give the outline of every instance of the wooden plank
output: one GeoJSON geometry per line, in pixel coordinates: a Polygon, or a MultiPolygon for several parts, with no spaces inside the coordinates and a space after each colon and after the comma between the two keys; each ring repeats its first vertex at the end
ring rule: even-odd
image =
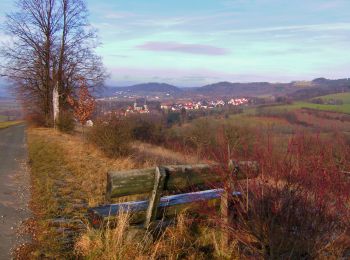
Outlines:
{"type": "Polygon", "coordinates": [[[172,165],[164,166],[165,170],[167,174],[167,178],[165,184],[165,190],[173,191],[179,191],[184,190],[190,187],[199,185],[208,184],[208,185],[217,183],[221,181],[221,176],[215,172],[215,167],[219,166],[216,164],[210,164],[212,165],[204,164],[197,164],[195,165],[172,165]]]}
{"type": "MultiPolygon", "coordinates": [[[[201,201],[210,201],[219,199],[224,191],[224,189],[215,189],[211,190],[187,193],[161,197],[158,206],[158,217],[164,214],[165,216],[172,215],[179,210],[178,209],[177,206],[182,205],[186,205],[191,203],[195,203],[201,201]],[[175,207],[175,210],[160,211],[171,207],[175,207]]],[[[93,208],[88,209],[88,213],[93,222],[95,220],[100,221],[106,218],[110,217],[114,217],[124,212],[136,215],[132,219],[131,223],[138,223],[144,220],[146,210],[147,210],[149,201],[148,203],[147,199],[142,201],[135,201],[101,206],[93,208]]],[[[235,196],[239,196],[241,192],[233,192],[232,195],[235,196]]]]}
{"type": "Polygon", "coordinates": [[[164,167],[156,167],[155,176],[154,187],[150,197],[149,203],[146,215],[146,217],[144,225],[145,228],[148,228],[151,222],[156,219],[158,204],[161,196],[161,192],[163,191],[164,187],[164,182],[166,177],[166,173],[164,167]]]}
{"type": "MultiPolygon", "coordinates": [[[[171,190],[178,191],[185,190],[192,186],[207,184],[215,184],[222,181],[222,175],[215,173],[215,167],[218,167],[218,164],[197,164],[195,165],[174,165],[164,166],[167,176],[165,180],[164,187],[165,190],[171,190]]],[[[107,199],[130,195],[146,193],[152,191],[154,186],[154,181],[155,167],[146,169],[123,171],[112,171],[108,172],[107,181],[107,199]]],[[[238,162],[237,165],[245,169],[249,172],[248,176],[238,168],[232,173],[238,179],[243,179],[257,176],[258,172],[257,164],[252,162],[238,162]]]]}
{"type": "Polygon", "coordinates": [[[154,182],[155,167],[150,168],[122,171],[109,171],[107,174],[107,185],[106,198],[108,202],[112,197],[113,198],[129,195],[145,193],[152,191],[154,182]]]}

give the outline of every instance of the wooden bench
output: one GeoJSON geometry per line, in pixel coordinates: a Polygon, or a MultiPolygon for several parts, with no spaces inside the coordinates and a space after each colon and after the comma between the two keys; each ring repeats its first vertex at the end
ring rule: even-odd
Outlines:
{"type": "MultiPolygon", "coordinates": [[[[159,218],[173,216],[183,208],[189,204],[201,201],[215,201],[221,198],[229,199],[223,188],[223,182],[227,181],[227,178],[238,180],[257,177],[258,173],[258,166],[257,162],[247,161],[234,162],[230,161],[229,174],[220,172],[218,164],[176,165],[160,166],[152,168],[123,171],[111,171],[107,173],[107,189],[106,196],[108,201],[114,198],[119,198],[125,196],[150,193],[148,200],[135,201],[104,205],[89,209],[88,212],[90,220],[94,226],[98,226],[106,220],[114,217],[123,212],[127,212],[131,214],[131,224],[138,224],[143,223],[144,228],[148,228],[152,222],[159,218]],[[162,196],[163,192],[176,192],[179,194],[174,195],[162,196]],[[182,192],[194,189],[197,191],[182,193],[182,192]]],[[[240,192],[233,192],[232,196],[239,196],[240,192]]],[[[227,214],[228,208],[222,210],[227,214]]],[[[222,208],[226,203],[221,203],[222,208]]]]}

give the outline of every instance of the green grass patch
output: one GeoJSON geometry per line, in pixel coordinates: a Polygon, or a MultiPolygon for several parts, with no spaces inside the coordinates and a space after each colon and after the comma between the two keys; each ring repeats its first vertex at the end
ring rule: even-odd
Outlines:
{"type": "Polygon", "coordinates": [[[20,124],[24,122],[25,121],[7,121],[3,122],[0,122],[0,129],[8,128],[8,127],[20,124]]]}
{"type": "Polygon", "coordinates": [[[345,103],[350,104],[350,92],[345,92],[347,93],[339,93],[333,94],[322,96],[318,97],[320,98],[329,99],[336,99],[341,100],[345,103]]]}
{"type": "Polygon", "coordinates": [[[291,104],[269,106],[269,108],[277,111],[278,110],[292,111],[293,110],[305,108],[314,109],[318,110],[334,112],[350,114],[350,92],[346,92],[348,93],[340,93],[322,96],[317,97],[315,98],[320,98],[326,100],[334,99],[335,100],[340,100],[344,103],[342,104],[335,105],[323,104],[317,104],[307,101],[298,101],[291,104]]]}

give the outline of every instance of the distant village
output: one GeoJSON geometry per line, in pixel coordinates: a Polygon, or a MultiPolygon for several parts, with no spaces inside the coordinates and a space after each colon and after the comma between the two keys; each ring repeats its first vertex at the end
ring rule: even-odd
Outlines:
{"type": "MultiPolygon", "coordinates": [[[[246,98],[233,98],[227,101],[222,100],[208,101],[192,101],[182,102],[178,101],[178,102],[169,101],[160,103],[160,109],[164,111],[180,111],[184,109],[189,110],[211,109],[220,108],[227,106],[239,106],[248,104],[249,100],[246,98]]],[[[145,114],[150,113],[150,110],[145,99],[145,101],[142,104],[137,102],[134,103],[133,106],[128,106],[125,111],[125,115],[130,114],[136,113],[141,114],[145,114]]]]}
{"type": "Polygon", "coordinates": [[[224,100],[208,101],[204,101],[180,103],[174,103],[170,102],[161,104],[161,109],[166,110],[178,111],[184,108],[184,109],[188,110],[203,109],[212,109],[229,105],[236,106],[243,105],[248,103],[248,99],[246,98],[239,98],[233,99],[233,98],[226,102],[224,100]]]}

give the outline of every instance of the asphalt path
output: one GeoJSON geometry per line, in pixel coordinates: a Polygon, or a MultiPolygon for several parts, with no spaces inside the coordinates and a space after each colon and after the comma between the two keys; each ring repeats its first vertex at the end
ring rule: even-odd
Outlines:
{"type": "Polygon", "coordinates": [[[27,157],[25,125],[17,125],[4,129],[0,129],[0,260],[11,259],[11,249],[17,245],[25,242],[28,238],[19,235],[21,227],[21,223],[30,216],[30,211],[28,210],[29,192],[29,176],[26,164],[27,157]]]}

